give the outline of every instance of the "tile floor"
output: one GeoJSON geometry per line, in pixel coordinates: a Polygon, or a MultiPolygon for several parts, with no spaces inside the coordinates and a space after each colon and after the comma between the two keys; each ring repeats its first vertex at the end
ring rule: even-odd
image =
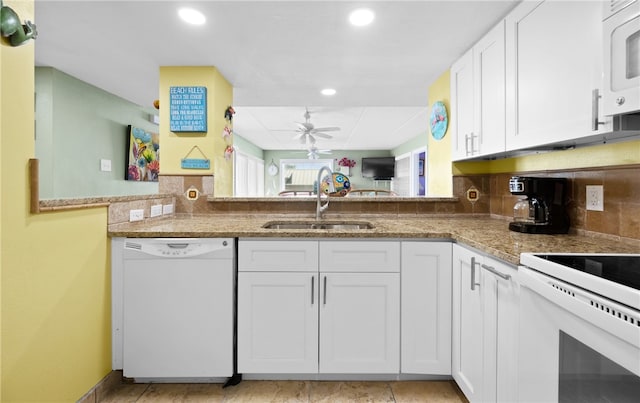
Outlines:
{"type": "Polygon", "coordinates": [[[445,402],[466,403],[467,401],[454,383],[450,381],[346,382],[312,381],[248,381],[222,389],[222,384],[120,384],[108,392],[99,402],[151,402],[155,403],[172,402],[240,402],[244,403],[279,402],[324,402],[328,403],[349,402],[445,402]]]}

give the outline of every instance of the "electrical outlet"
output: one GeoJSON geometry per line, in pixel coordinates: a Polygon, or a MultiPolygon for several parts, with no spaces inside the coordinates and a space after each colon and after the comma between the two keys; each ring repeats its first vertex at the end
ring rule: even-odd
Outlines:
{"type": "Polygon", "coordinates": [[[163,206],[160,204],[156,205],[151,206],[150,213],[150,217],[156,217],[162,215],[163,211],[163,206]]]}
{"type": "Polygon", "coordinates": [[[163,205],[162,208],[162,214],[165,215],[172,214],[173,212],[173,204],[169,204],[167,205],[163,205]]]}
{"type": "Polygon", "coordinates": [[[594,211],[604,211],[603,189],[603,185],[587,185],[586,188],[586,209],[594,211]]]}
{"type": "Polygon", "coordinates": [[[130,222],[143,220],[144,218],[144,210],[142,209],[136,209],[134,210],[130,210],[130,222]]]}

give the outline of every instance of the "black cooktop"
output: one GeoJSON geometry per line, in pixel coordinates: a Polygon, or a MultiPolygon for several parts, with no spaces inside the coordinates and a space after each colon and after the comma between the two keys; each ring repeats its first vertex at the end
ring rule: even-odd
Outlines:
{"type": "Polygon", "coordinates": [[[567,267],[629,287],[640,290],[640,255],[625,255],[621,256],[609,255],[536,255],[536,256],[567,267]]]}

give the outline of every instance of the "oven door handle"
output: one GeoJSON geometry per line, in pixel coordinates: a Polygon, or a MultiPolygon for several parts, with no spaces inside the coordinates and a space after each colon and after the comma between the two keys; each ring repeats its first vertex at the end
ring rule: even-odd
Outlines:
{"type": "Polygon", "coordinates": [[[499,277],[503,279],[508,281],[511,279],[511,275],[502,273],[495,269],[494,267],[483,264],[481,264],[481,267],[486,270],[499,277]]]}

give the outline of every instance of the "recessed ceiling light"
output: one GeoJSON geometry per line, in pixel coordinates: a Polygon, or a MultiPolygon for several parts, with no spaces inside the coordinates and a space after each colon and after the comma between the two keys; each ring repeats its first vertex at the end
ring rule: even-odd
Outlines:
{"type": "Polygon", "coordinates": [[[190,8],[182,8],[178,10],[179,16],[186,22],[190,24],[197,25],[201,25],[205,23],[206,19],[203,13],[197,10],[190,8]]]}
{"type": "Polygon", "coordinates": [[[370,24],[374,20],[375,16],[374,12],[372,10],[365,8],[360,8],[362,9],[357,9],[350,13],[349,18],[350,23],[355,26],[365,26],[370,24]]]}
{"type": "Polygon", "coordinates": [[[332,88],[326,88],[322,90],[321,89],[321,94],[327,96],[331,96],[336,94],[336,90],[332,88]]]}

